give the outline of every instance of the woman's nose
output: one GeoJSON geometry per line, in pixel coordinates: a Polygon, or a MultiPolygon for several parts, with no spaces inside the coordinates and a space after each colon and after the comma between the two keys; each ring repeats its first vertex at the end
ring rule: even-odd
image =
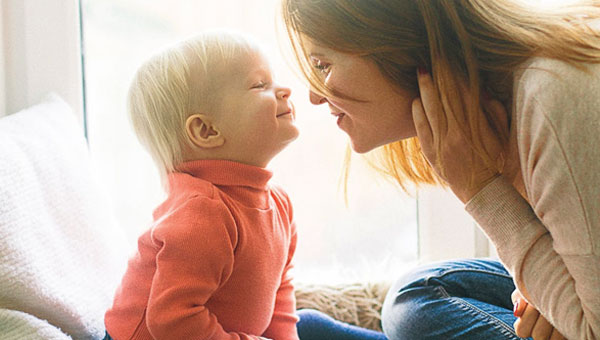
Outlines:
{"type": "Polygon", "coordinates": [[[324,103],[326,102],[326,98],[316,93],[311,90],[309,90],[309,94],[310,102],[315,105],[319,105],[324,103]]]}

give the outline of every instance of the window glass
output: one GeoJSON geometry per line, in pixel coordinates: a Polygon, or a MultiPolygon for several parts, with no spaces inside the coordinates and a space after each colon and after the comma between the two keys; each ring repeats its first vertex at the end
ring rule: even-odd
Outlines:
{"type": "Polygon", "coordinates": [[[395,185],[383,180],[357,156],[353,157],[348,184],[347,205],[344,199],[344,190],[340,182],[348,138],[337,127],[326,106],[317,107],[310,104],[306,87],[287,62],[281,58],[275,23],[278,0],[222,0],[218,1],[160,0],[82,0],[84,51],[88,132],[92,155],[111,195],[118,220],[133,240],[151,223],[151,211],[164,199],[157,172],[150,158],[135,139],[125,111],[126,95],[130,79],[141,62],[162,47],[206,29],[221,27],[244,31],[257,37],[268,46],[275,74],[280,83],[291,86],[301,137],[276,157],[269,167],[275,174],[273,180],[287,190],[293,203],[299,234],[299,241],[296,259],[296,279],[313,282],[336,282],[395,278],[403,267],[417,260],[416,200],[404,193],[395,185]]]}

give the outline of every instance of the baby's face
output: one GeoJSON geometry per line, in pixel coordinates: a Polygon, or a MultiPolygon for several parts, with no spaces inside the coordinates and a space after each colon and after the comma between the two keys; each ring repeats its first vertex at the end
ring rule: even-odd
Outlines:
{"type": "Polygon", "coordinates": [[[224,146],[229,154],[238,161],[259,166],[266,166],[268,162],[298,136],[299,132],[295,124],[295,113],[290,99],[291,89],[275,82],[269,63],[265,56],[260,51],[253,51],[239,56],[232,62],[227,65],[223,73],[224,79],[218,99],[221,103],[216,111],[212,113],[216,125],[225,138],[224,146]]]}

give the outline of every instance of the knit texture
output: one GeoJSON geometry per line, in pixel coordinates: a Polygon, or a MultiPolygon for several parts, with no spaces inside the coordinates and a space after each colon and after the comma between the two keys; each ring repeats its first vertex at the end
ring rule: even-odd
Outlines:
{"type": "Polygon", "coordinates": [[[103,335],[103,312],[109,305],[125,263],[122,259],[129,248],[122,234],[111,217],[110,207],[98,187],[90,167],[90,160],[82,129],[73,111],[58,96],[51,96],[41,104],[0,119],[0,339],[100,339],[103,335]]]}
{"type": "Polygon", "coordinates": [[[169,175],[169,196],[154,212],[154,224],[138,239],[138,251],[131,259],[111,309],[106,314],[106,328],[114,339],[181,339],[246,340],[264,337],[277,340],[297,340],[295,305],[290,273],[296,242],[296,236],[291,203],[283,190],[268,184],[272,173],[266,169],[226,160],[200,160],[186,163],[178,167],[179,171],[169,175]]]}
{"type": "Polygon", "coordinates": [[[512,132],[516,161],[520,166],[520,174],[513,180],[500,177],[491,183],[468,202],[466,209],[473,216],[496,246],[500,258],[515,279],[517,287],[540,312],[568,339],[600,339],[600,65],[581,65],[583,70],[557,60],[535,58],[528,62],[515,76],[512,132]]]}

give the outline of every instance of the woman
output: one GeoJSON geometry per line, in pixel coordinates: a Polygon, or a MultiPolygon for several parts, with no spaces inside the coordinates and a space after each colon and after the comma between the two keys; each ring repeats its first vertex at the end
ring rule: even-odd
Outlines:
{"type": "Polygon", "coordinates": [[[517,339],[517,335],[537,339],[600,339],[600,106],[600,5],[597,1],[552,11],[528,7],[516,0],[310,0],[283,0],[283,19],[298,63],[311,86],[310,102],[328,105],[340,128],[349,135],[352,148],[360,154],[381,147],[383,173],[394,177],[403,188],[408,182],[445,185],[451,189],[495,245],[502,264],[488,260],[453,261],[420,268],[402,277],[389,292],[383,308],[383,328],[389,339],[517,339]]]}

